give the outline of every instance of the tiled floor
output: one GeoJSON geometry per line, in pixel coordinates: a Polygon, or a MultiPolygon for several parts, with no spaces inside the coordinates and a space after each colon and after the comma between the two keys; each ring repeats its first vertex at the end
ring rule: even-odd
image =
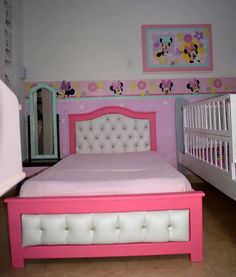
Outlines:
{"type": "Polygon", "coordinates": [[[193,185],[196,188],[202,190],[207,194],[204,200],[204,262],[199,264],[194,264],[190,262],[187,255],[177,255],[173,256],[128,258],[92,259],[51,260],[27,261],[24,269],[17,270],[11,269],[8,242],[6,208],[1,198],[0,205],[0,224],[1,228],[0,239],[0,277],[11,276],[39,276],[43,277],[56,276],[86,276],[90,277],[105,276],[139,277],[159,276],[163,277],[178,276],[183,277],[187,276],[194,277],[198,277],[205,276],[210,277],[215,276],[230,277],[236,276],[236,215],[236,202],[221,193],[208,184],[201,183],[193,185]]]}

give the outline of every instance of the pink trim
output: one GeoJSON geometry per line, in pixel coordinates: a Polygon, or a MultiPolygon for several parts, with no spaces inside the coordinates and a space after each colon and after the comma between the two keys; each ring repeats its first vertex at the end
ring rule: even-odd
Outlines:
{"type": "Polygon", "coordinates": [[[108,107],[104,107],[97,110],[89,113],[77,114],[70,114],[69,117],[69,136],[70,150],[70,154],[72,154],[76,153],[76,142],[75,125],[76,121],[81,121],[94,119],[102,116],[108,114],[121,114],[126,116],[129,117],[137,119],[148,119],[150,123],[150,147],[151,151],[155,151],[157,150],[156,141],[156,116],[155,112],[139,112],[133,111],[123,107],[115,106],[112,106],[108,107]]]}
{"type": "Polygon", "coordinates": [[[12,266],[16,268],[20,268],[24,267],[24,259],[51,258],[94,257],[126,256],[149,255],[182,254],[190,254],[190,258],[192,262],[202,262],[202,198],[205,194],[201,192],[189,192],[187,193],[173,193],[140,195],[127,195],[70,197],[24,198],[9,198],[4,201],[8,204],[9,229],[11,248],[12,266]],[[171,209],[189,209],[190,213],[190,240],[187,242],[147,243],[118,244],[110,245],[86,245],[44,246],[22,247],[21,218],[21,214],[46,214],[69,213],[116,212],[166,210],[171,209]]]}

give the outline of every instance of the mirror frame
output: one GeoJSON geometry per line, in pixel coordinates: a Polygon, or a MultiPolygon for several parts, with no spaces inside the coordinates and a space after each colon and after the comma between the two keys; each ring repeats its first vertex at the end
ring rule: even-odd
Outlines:
{"type": "Polygon", "coordinates": [[[57,129],[56,108],[56,96],[57,90],[54,88],[46,84],[42,83],[40,83],[33,87],[29,90],[29,94],[30,118],[30,137],[31,155],[31,159],[58,159],[58,148],[57,129]],[[35,107],[37,91],[40,89],[47,89],[52,95],[52,103],[53,133],[53,143],[54,153],[52,154],[37,154],[35,150],[35,146],[36,146],[35,142],[36,138],[35,136],[36,132],[35,133],[36,128],[35,119],[35,107]]]}

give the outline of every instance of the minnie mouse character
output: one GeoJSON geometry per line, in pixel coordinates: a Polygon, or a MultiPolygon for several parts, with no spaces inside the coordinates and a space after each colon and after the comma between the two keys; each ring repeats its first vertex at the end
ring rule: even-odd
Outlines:
{"type": "Polygon", "coordinates": [[[157,52],[156,55],[158,57],[164,56],[168,54],[169,52],[170,47],[173,41],[172,37],[162,37],[164,38],[160,38],[160,40],[159,40],[161,44],[161,51],[157,52]]]}
{"type": "Polygon", "coordinates": [[[67,97],[74,96],[75,94],[75,90],[71,87],[71,83],[69,82],[67,82],[63,80],[61,84],[60,90],[61,89],[62,91],[61,92],[57,92],[57,96],[60,96],[64,98],[67,97]]]}
{"type": "Polygon", "coordinates": [[[116,82],[118,83],[113,82],[109,89],[117,96],[118,96],[122,95],[123,91],[123,83],[119,81],[116,82]]]}
{"type": "Polygon", "coordinates": [[[173,82],[171,80],[167,80],[167,81],[162,80],[162,81],[159,86],[161,88],[162,92],[166,93],[164,94],[169,94],[171,91],[173,86],[173,82]]]}
{"type": "Polygon", "coordinates": [[[184,49],[184,53],[188,55],[189,59],[189,63],[199,62],[198,63],[201,61],[198,59],[197,60],[198,52],[198,45],[196,44],[195,44],[191,45],[191,46],[184,49]]]}
{"type": "Polygon", "coordinates": [[[191,90],[192,93],[198,93],[200,89],[200,81],[195,78],[193,81],[189,81],[189,82],[186,87],[190,90],[191,90]]]}

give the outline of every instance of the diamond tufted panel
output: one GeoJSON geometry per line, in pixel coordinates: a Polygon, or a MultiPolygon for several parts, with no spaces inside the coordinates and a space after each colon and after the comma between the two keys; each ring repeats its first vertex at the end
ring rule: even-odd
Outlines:
{"type": "Polygon", "coordinates": [[[169,211],[133,212],[109,213],[83,214],[49,215],[22,215],[23,241],[23,246],[38,245],[78,244],[98,244],[121,243],[148,242],[189,241],[189,210],[179,210],[175,211],[171,210],[169,211]]]}
{"type": "Polygon", "coordinates": [[[150,151],[150,127],[149,120],[145,119],[135,119],[119,114],[108,114],[95,119],[84,121],[80,121],[76,122],[76,153],[122,153],[127,152],[146,151],[150,151]]]}

